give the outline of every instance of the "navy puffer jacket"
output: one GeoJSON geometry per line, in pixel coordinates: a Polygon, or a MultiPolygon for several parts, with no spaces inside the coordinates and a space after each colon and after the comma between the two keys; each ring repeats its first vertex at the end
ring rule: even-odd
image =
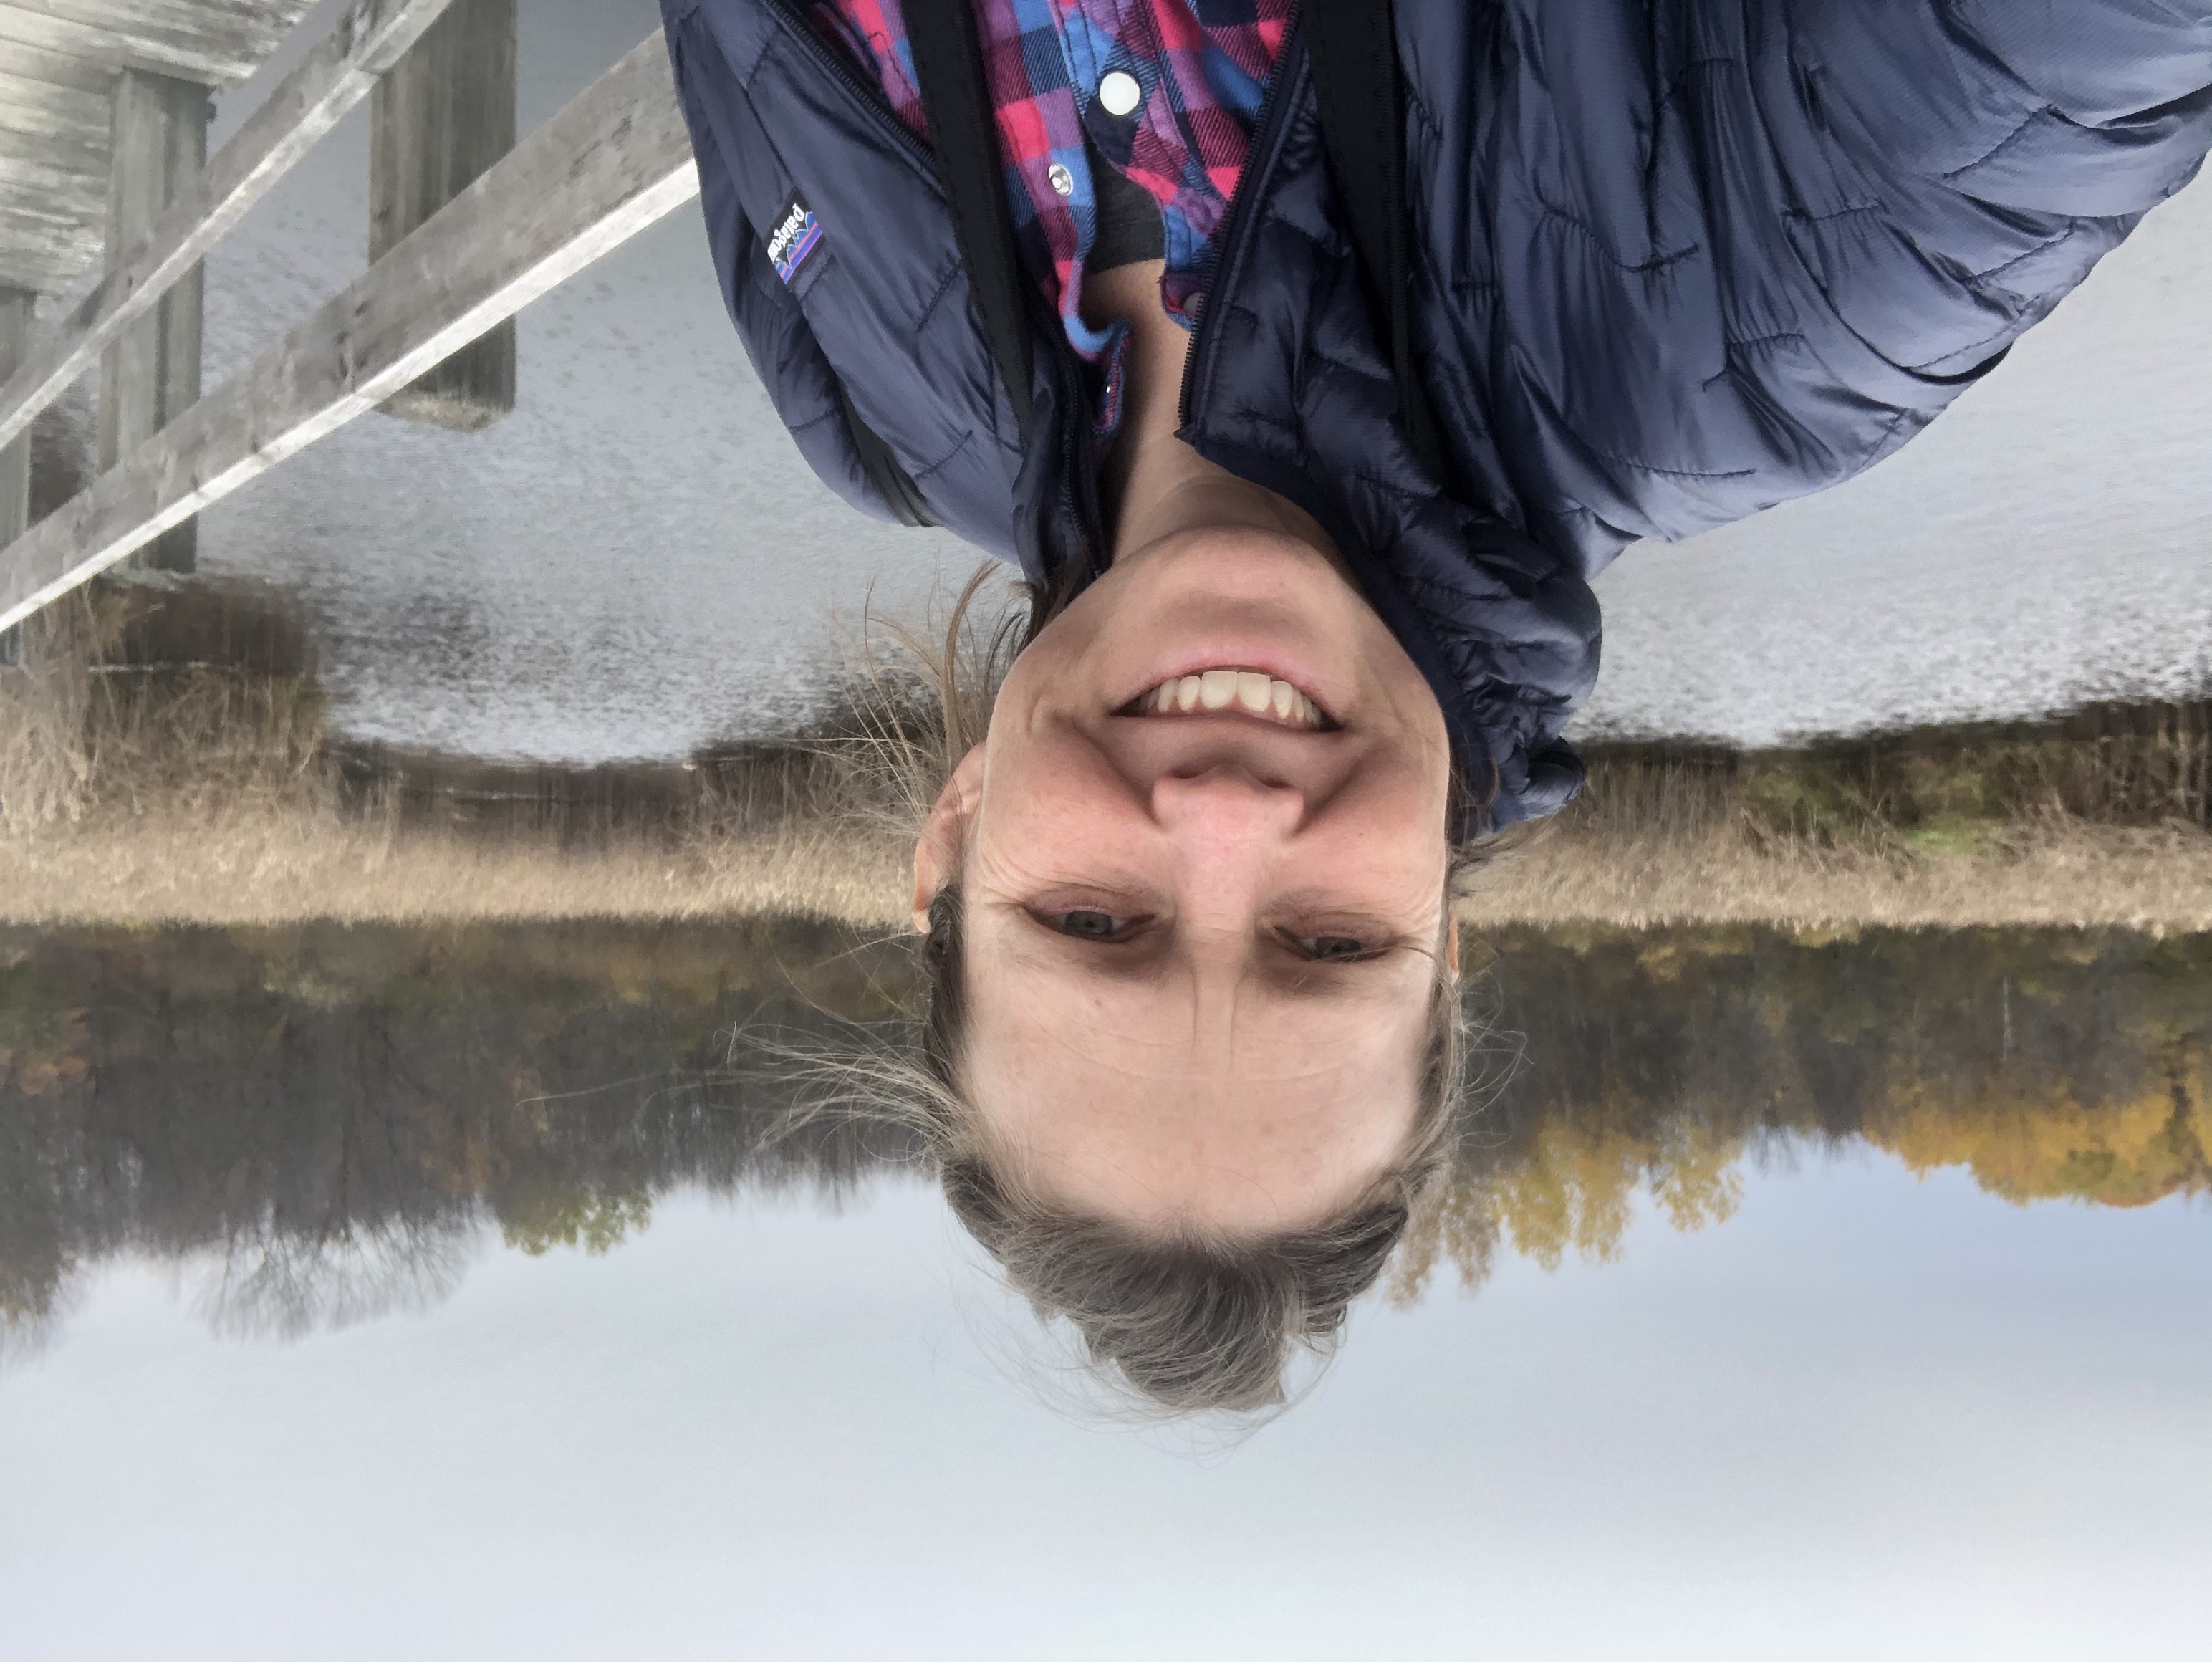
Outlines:
{"type": "MultiPolygon", "coordinates": [[[[2212,140],[2212,0],[1396,0],[1413,239],[1412,336],[1455,477],[1430,477],[1393,421],[1396,393],[1325,158],[1303,45],[1293,36],[1277,67],[1193,344],[1184,437],[1208,458],[1298,502],[1328,530],[1437,694],[1471,776],[1494,787],[1491,825],[1553,812],[1573,796],[1582,770],[1558,735],[1596,676],[1600,624],[1589,580],[1632,540],[1683,538],[1844,480],[1898,448],[1988,369],[2154,206],[2191,179],[2212,140]]],[[[752,362],[811,466],[854,505],[884,517],[933,520],[1043,581],[1103,546],[1081,374],[1045,305],[1035,307],[1035,421],[1024,445],[981,331],[931,157],[800,20],[796,0],[662,0],[679,90],[696,143],[714,259],[752,362]],[[764,246],[797,194],[818,219],[823,240],[786,286],[764,246]]]]}

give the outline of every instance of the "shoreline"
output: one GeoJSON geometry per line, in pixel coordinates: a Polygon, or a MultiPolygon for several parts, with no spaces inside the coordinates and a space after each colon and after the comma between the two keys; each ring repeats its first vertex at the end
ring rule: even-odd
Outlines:
{"type": "MultiPolygon", "coordinates": [[[[0,922],[41,926],[621,919],[675,922],[793,916],[895,933],[907,927],[908,851],[839,749],[850,737],[732,745],[678,762],[574,769],[398,752],[331,737],[325,727],[307,631],[286,603],[255,587],[119,584],[50,614],[24,669],[0,676],[0,922]]],[[[2045,926],[2212,932],[2212,699],[2091,707],[2053,720],[1907,730],[1759,752],[1686,742],[1591,744],[1585,794],[1556,820],[1507,833],[1484,856],[1459,913],[1470,928],[1765,924],[1796,929],[2045,926]]]]}
{"type": "MultiPolygon", "coordinates": [[[[143,801],[44,832],[0,837],[0,921],[41,925],[243,925],[324,918],[353,923],[617,918],[675,922],[793,916],[895,933],[907,926],[907,849],[884,834],[801,824],[520,828],[477,817],[446,822],[419,806],[410,813],[249,799],[225,803],[143,801]]],[[[2047,925],[2199,933],[2212,929],[2212,835],[2183,825],[2104,825],[2055,816],[2016,822],[1967,852],[1912,852],[1811,841],[1763,846],[1738,820],[1624,830],[1592,804],[1498,851],[1476,874],[1459,911],[1466,928],[1662,928],[1753,922],[1800,929],[2047,925]]],[[[545,797],[528,797],[531,813],[544,815],[545,797]]]]}
{"type": "MultiPolygon", "coordinates": [[[[905,851],[884,841],[761,834],[674,849],[644,842],[566,849],[550,837],[493,842],[478,837],[244,815],[165,824],[158,818],[77,828],[65,837],[0,839],[0,923],[42,926],[265,925],[319,920],[347,922],[625,921],[678,922],[784,917],[817,919],[872,932],[905,928],[905,851]]],[[[1563,826],[1554,839],[1504,855],[1476,877],[1474,892],[1458,909],[1464,927],[1647,928],[1755,923],[1811,932],[1865,927],[1957,928],[2023,926],[2127,928],[2155,934],[2212,932],[2212,837],[2117,827],[2079,826],[2051,831],[2041,845],[1995,854],[1937,855],[1905,865],[1857,854],[1793,860],[1761,855],[1726,837],[1605,840],[1563,826]]]]}

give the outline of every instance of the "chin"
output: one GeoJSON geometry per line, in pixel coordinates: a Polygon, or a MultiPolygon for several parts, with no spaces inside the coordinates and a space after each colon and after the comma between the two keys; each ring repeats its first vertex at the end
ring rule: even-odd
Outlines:
{"type": "Polygon", "coordinates": [[[1285,557],[1325,570],[1329,567],[1325,555],[1309,540],[1285,530],[1237,522],[1189,527],[1172,533],[1138,551],[1136,557],[1177,563],[1197,562],[1237,566],[1250,563],[1278,568],[1285,557]]]}

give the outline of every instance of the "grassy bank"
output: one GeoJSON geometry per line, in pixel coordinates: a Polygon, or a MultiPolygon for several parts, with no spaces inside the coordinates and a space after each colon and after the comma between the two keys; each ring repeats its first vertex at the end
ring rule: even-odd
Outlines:
{"type": "Polygon", "coordinates": [[[2053,721],[1906,730],[1788,751],[1745,752],[1668,744],[1589,747],[1589,786],[1571,809],[1504,850],[1484,874],[1469,916],[1492,923],[1592,922],[1632,926],[1766,922],[1798,926],[2067,924],[2193,930],[2212,929],[2212,700],[2094,707],[2053,721]]]}
{"type": "MultiPolygon", "coordinates": [[[[401,754],[334,741],[325,728],[305,630],[280,607],[249,590],[112,590],[57,610],[33,629],[26,669],[0,676],[0,921],[265,923],[308,917],[397,922],[431,919],[720,918],[777,914],[893,927],[903,917],[905,851],[890,831],[853,813],[850,770],[802,746],[737,746],[668,765],[558,769],[401,754]]],[[[1799,751],[1747,753],[1688,745],[1594,747],[1585,797],[1559,820],[1506,841],[1481,873],[1467,914],[1476,925],[1771,922],[1793,926],[2061,924],[2212,930],[2212,702],[2092,709],[2059,721],[1891,734],[1799,751]]]]}

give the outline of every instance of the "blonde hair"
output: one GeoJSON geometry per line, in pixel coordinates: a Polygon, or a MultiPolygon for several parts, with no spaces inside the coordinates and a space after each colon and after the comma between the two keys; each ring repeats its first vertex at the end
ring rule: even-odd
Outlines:
{"type": "MultiPolygon", "coordinates": [[[[962,1084],[961,1051],[967,1023],[963,916],[957,876],[930,899],[928,932],[917,937],[923,992],[904,1042],[843,1060],[831,1089],[843,1104],[898,1123],[920,1135],[955,1215],[1044,1322],[1064,1319],[1078,1332],[1091,1363],[1153,1411],[1254,1410],[1282,1402],[1285,1367],[1299,1348],[1324,1357],[1334,1348],[1351,1304],[1371,1286],[1455,1152],[1455,1116],[1473,1046],[1455,972],[1439,951],[1415,1119],[1397,1160],[1336,1217],[1312,1227],[1249,1239],[1192,1230],[1152,1236],[1042,1197],[1019,1178],[974,1112],[962,1084]]],[[[1012,603],[994,616],[980,604],[998,568],[986,566],[961,589],[940,629],[923,633],[870,618],[860,639],[866,697],[843,749],[873,810],[916,836],[962,756],[987,734],[996,692],[1012,661],[1067,600],[1012,585],[1012,603]]]]}

